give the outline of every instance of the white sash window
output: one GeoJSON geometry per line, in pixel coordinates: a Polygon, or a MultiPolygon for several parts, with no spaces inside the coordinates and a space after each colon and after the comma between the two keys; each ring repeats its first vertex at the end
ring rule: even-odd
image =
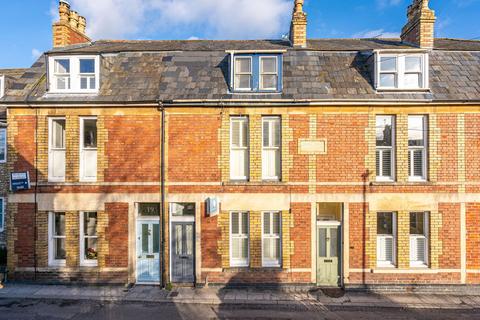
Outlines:
{"type": "Polygon", "coordinates": [[[263,212],[262,223],[262,265],[265,267],[281,267],[281,216],[280,212],[263,212]]]}
{"type": "Polygon", "coordinates": [[[80,118],[80,180],[94,182],[97,178],[97,119],[94,117],[90,117],[86,118],[80,118]]]}
{"type": "Polygon", "coordinates": [[[409,174],[409,181],[425,181],[427,174],[427,117],[423,115],[408,116],[408,152],[409,174]]]}
{"type": "Polygon", "coordinates": [[[248,117],[232,117],[230,120],[230,176],[231,180],[248,180],[249,172],[249,136],[248,117]]]}
{"type": "Polygon", "coordinates": [[[230,265],[233,267],[247,267],[249,264],[249,216],[248,212],[231,212],[230,217],[230,265]]]}
{"type": "Polygon", "coordinates": [[[428,266],[428,213],[424,212],[418,212],[414,213],[410,213],[410,267],[423,267],[428,266]]]}
{"type": "Polygon", "coordinates": [[[280,117],[263,117],[262,122],[262,138],[263,142],[262,153],[262,174],[263,180],[280,180],[281,176],[281,121],[280,117]]]}
{"type": "Polygon", "coordinates": [[[396,214],[392,212],[377,213],[377,267],[394,267],[396,263],[396,214]]]}
{"type": "Polygon", "coordinates": [[[386,115],[376,116],[376,181],[394,181],[395,173],[395,120],[394,116],[386,115]]]}
{"type": "Polygon", "coordinates": [[[66,234],[65,230],[66,222],[66,218],[65,213],[61,212],[50,212],[48,219],[48,225],[49,243],[48,247],[49,265],[52,266],[65,266],[66,260],[66,246],[65,248],[66,234]]]}
{"type": "Polygon", "coordinates": [[[65,181],[66,142],[65,144],[66,135],[65,137],[66,122],[65,118],[49,118],[49,150],[48,173],[49,181],[54,182],[61,182],[65,181]]]}
{"type": "Polygon", "coordinates": [[[97,242],[98,238],[97,233],[97,212],[81,212],[80,215],[80,264],[83,266],[96,266],[98,258],[97,242]]]}

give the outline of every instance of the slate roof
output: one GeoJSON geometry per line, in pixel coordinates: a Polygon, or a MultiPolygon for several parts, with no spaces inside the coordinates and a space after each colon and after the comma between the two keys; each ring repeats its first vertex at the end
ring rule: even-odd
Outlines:
{"type": "Polygon", "coordinates": [[[101,41],[54,50],[47,53],[52,55],[75,54],[102,54],[100,90],[98,95],[46,94],[45,57],[41,58],[17,80],[4,98],[4,102],[21,102],[27,99],[32,102],[62,102],[67,103],[84,102],[154,102],[158,100],[219,100],[226,101],[267,99],[272,100],[345,100],[452,101],[480,101],[480,41],[448,39],[436,39],[435,48],[430,54],[430,92],[377,93],[372,85],[371,64],[373,50],[410,49],[415,48],[396,39],[314,39],[308,41],[307,48],[293,49],[287,41],[278,40],[224,41],[101,41]],[[233,94],[229,92],[229,58],[226,50],[285,50],[283,68],[283,92],[279,94],[233,94]]]}
{"type": "MultiPolygon", "coordinates": [[[[5,93],[8,94],[8,91],[10,87],[15,86],[15,82],[20,78],[27,69],[0,69],[0,77],[4,76],[5,82],[5,93]]],[[[0,105],[0,121],[6,119],[6,109],[4,106],[0,105]]],[[[1,127],[3,125],[1,124],[0,124],[1,127]]]]}

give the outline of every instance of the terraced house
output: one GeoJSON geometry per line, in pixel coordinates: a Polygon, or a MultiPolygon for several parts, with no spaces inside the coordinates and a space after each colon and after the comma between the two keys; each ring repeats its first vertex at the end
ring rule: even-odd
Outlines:
{"type": "Polygon", "coordinates": [[[302,0],[295,0],[289,40],[225,41],[91,41],[85,34],[86,21],[61,0],[59,22],[54,24],[54,47],[14,81],[0,103],[8,108],[8,168],[11,173],[29,172],[31,189],[7,194],[8,269],[15,279],[59,282],[177,284],[245,284],[360,287],[371,286],[471,285],[480,283],[480,42],[454,39],[434,39],[435,14],[426,0],[413,0],[401,39],[307,39],[307,19],[302,0]]]}

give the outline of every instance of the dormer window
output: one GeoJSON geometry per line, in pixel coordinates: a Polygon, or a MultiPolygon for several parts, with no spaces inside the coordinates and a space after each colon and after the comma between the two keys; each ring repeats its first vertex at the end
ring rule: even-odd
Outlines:
{"type": "Polygon", "coordinates": [[[425,53],[377,53],[376,58],[376,88],[379,90],[402,90],[406,91],[413,90],[424,90],[428,89],[428,55],[425,53]]]}
{"type": "Polygon", "coordinates": [[[235,92],[257,92],[261,93],[278,92],[282,92],[282,55],[278,53],[250,53],[231,53],[233,62],[231,66],[231,89],[235,92]]]}
{"type": "Polygon", "coordinates": [[[49,58],[49,80],[50,86],[49,91],[52,93],[94,93],[98,92],[99,84],[99,56],[72,56],[56,57],[54,56],[49,58]]]}

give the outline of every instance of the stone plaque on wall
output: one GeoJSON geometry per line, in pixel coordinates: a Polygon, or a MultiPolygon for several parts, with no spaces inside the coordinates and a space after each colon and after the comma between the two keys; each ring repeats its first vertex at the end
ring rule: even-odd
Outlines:
{"type": "Polygon", "coordinates": [[[299,144],[298,142],[299,150],[299,154],[326,154],[327,152],[327,140],[325,139],[299,139],[299,144]]]}

